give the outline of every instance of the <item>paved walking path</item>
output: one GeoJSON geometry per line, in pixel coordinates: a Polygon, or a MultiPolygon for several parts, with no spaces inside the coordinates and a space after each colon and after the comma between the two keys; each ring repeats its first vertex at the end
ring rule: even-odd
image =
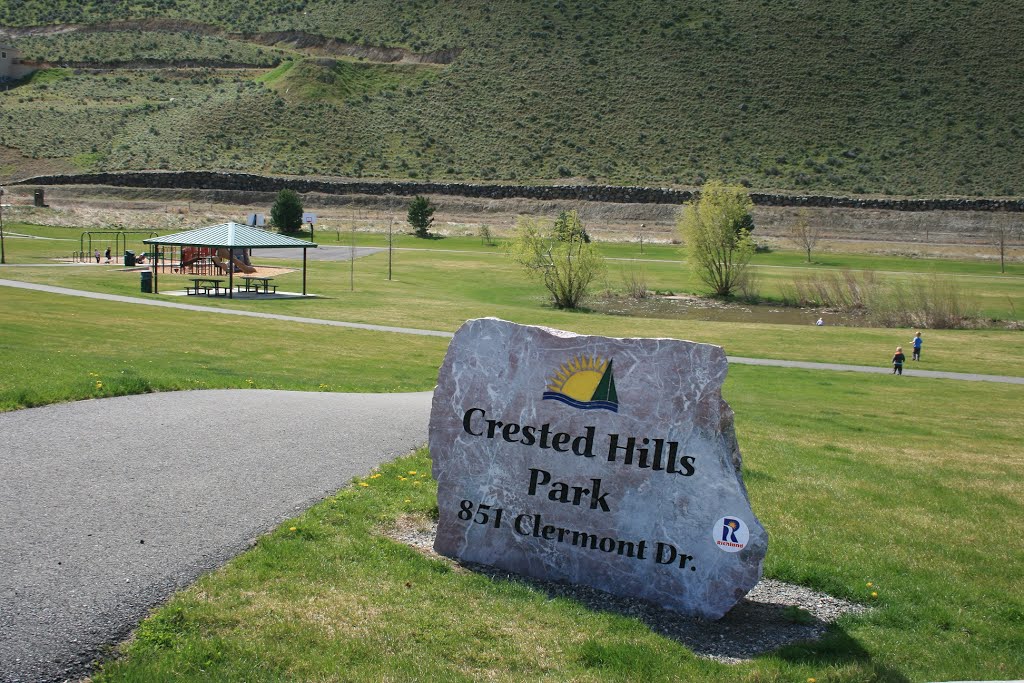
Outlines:
{"type": "Polygon", "coordinates": [[[333,326],[375,331],[443,337],[450,338],[454,335],[450,332],[395,327],[283,315],[233,309],[218,308],[145,298],[93,292],[53,286],[0,279],[0,286],[5,286],[51,293],[141,305],[154,306],[209,313],[280,320],[292,322],[333,326]]]}
{"type": "MultiPolygon", "coordinates": [[[[856,372],[876,374],[892,374],[892,367],[883,367],[851,365],[770,359],[748,358],[728,356],[728,362],[739,364],[822,370],[856,372]]],[[[917,368],[913,361],[907,361],[904,365],[903,374],[910,376],[969,381],[980,381],[1002,383],[1020,384],[1024,385],[1024,377],[1020,377],[923,370],[917,368]]]]}
{"type": "MultiPolygon", "coordinates": [[[[453,332],[377,325],[283,315],[233,309],[217,308],[137,297],[100,293],[10,280],[0,279],[0,286],[4,286],[74,296],[142,305],[157,306],[210,313],[272,319],[293,322],[351,328],[373,331],[452,338],[453,332]]],[[[891,367],[881,367],[752,358],[728,356],[729,363],[819,370],[856,372],[876,374],[891,374],[891,367]]],[[[904,368],[904,375],[956,380],[1024,384],[1024,377],[922,370],[918,369],[908,362],[904,368]]]]}
{"type": "Polygon", "coordinates": [[[124,639],[152,607],[246,549],[255,538],[387,461],[426,442],[431,393],[379,395],[245,390],[216,390],[163,393],[85,401],[0,413],[0,645],[0,679],[3,683],[75,680],[110,646],[124,639]]]}

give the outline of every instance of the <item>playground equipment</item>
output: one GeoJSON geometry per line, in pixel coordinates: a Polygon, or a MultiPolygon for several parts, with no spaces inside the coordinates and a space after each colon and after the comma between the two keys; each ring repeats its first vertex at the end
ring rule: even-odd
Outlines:
{"type": "MultiPolygon", "coordinates": [[[[160,252],[156,268],[163,273],[202,275],[222,274],[226,272],[228,260],[244,264],[236,268],[236,272],[249,272],[248,256],[229,256],[227,252],[219,254],[217,249],[210,247],[175,246],[160,252]]],[[[154,254],[143,250],[136,251],[128,249],[130,236],[142,236],[131,239],[133,245],[143,239],[155,237],[159,234],[155,231],[137,230],[93,230],[83,232],[80,238],[80,250],[72,253],[72,259],[77,262],[92,262],[95,258],[95,252],[98,248],[103,254],[110,243],[113,235],[112,258],[118,261],[123,257],[123,264],[128,267],[139,266],[153,267],[154,254]]]]}
{"type": "Polygon", "coordinates": [[[75,261],[87,262],[94,258],[95,249],[101,244],[93,245],[94,235],[103,246],[102,253],[110,244],[109,236],[113,235],[112,259],[119,258],[121,254],[127,251],[129,235],[141,235],[132,241],[141,243],[142,239],[155,237],[159,234],[155,231],[143,230],[95,230],[83,232],[80,237],[80,250],[72,255],[75,261]],[[103,236],[108,236],[104,239],[98,239],[103,236]]]}
{"type": "Polygon", "coordinates": [[[247,273],[247,274],[255,272],[256,268],[252,266],[247,250],[243,248],[239,249],[218,248],[214,257],[215,262],[221,269],[233,268],[235,272],[247,273]]]}

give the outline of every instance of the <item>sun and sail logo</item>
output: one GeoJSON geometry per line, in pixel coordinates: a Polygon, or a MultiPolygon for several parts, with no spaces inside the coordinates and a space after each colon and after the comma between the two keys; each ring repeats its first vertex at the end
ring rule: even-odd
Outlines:
{"type": "Polygon", "coordinates": [[[602,409],[618,412],[618,402],[612,368],[613,363],[611,359],[605,360],[598,356],[577,356],[567,363],[563,363],[555,374],[548,378],[547,390],[543,394],[543,400],[556,400],[576,408],[587,410],[602,409]]]}

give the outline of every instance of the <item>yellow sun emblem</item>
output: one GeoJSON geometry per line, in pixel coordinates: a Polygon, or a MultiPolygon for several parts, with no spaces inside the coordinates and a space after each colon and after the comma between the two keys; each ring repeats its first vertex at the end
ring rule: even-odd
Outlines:
{"type": "Polygon", "coordinates": [[[617,412],[619,407],[613,372],[613,361],[604,359],[599,356],[590,356],[578,355],[560,366],[553,376],[548,377],[543,399],[557,401],[578,409],[589,410],[599,409],[617,412]]]}
{"type": "Polygon", "coordinates": [[[548,378],[547,390],[580,401],[590,401],[600,383],[608,364],[603,358],[597,357],[577,356],[570,361],[562,364],[554,376],[548,378]]]}

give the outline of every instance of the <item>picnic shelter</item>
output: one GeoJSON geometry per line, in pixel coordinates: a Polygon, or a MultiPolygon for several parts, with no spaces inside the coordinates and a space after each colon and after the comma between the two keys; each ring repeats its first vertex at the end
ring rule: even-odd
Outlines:
{"type": "MultiPolygon", "coordinates": [[[[161,252],[163,247],[193,247],[217,250],[226,249],[233,255],[236,250],[246,250],[292,248],[303,250],[302,279],[302,294],[306,296],[307,249],[318,247],[316,243],[311,242],[250,226],[232,222],[228,222],[183,232],[143,240],[143,243],[154,247],[154,253],[151,261],[153,293],[158,293],[158,271],[162,263],[161,252]]],[[[227,258],[228,296],[233,298],[234,270],[231,257],[227,258]]]]}

